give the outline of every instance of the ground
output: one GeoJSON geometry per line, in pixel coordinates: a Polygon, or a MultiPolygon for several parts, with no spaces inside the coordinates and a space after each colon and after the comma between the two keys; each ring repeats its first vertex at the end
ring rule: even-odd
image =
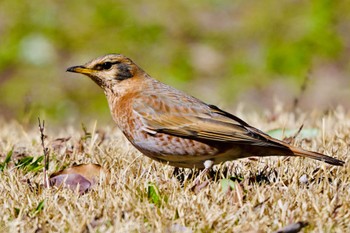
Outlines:
{"type": "Polygon", "coordinates": [[[350,168],[348,156],[350,137],[350,113],[340,107],[329,112],[286,112],[282,109],[276,108],[273,112],[259,113],[243,113],[238,110],[233,112],[251,124],[267,132],[279,132],[286,134],[304,124],[303,130],[292,143],[304,148],[324,153],[345,161],[345,166],[338,167],[305,158],[277,157],[254,158],[231,161],[215,167],[216,179],[203,178],[200,184],[194,187],[190,169],[184,170],[184,181],[180,182],[173,174],[173,167],[155,162],[136,151],[125,139],[114,125],[87,124],[82,128],[80,123],[60,126],[51,126],[48,120],[45,126],[45,144],[49,150],[49,175],[63,168],[78,164],[93,163],[100,164],[110,175],[110,180],[93,186],[89,191],[81,194],[61,186],[45,188],[42,168],[44,162],[39,159],[43,154],[37,123],[22,124],[16,121],[0,120],[0,153],[1,157],[0,188],[0,232],[272,232],[292,223],[304,221],[309,224],[301,231],[308,232],[350,232],[350,168]],[[22,158],[35,157],[26,164],[22,158]]]}

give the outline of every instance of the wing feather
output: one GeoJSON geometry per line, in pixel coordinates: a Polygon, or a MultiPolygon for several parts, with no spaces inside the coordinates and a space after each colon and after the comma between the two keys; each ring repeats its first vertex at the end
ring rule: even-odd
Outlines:
{"type": "Polygon", "coordinates": [[[181,111],[173,106],[182,104],[180,103],[168,101],[164,104],[164,100],[160,105],[157,101],[162,101],[162,99],[152,100],[154,102],[147,102],[143,97],[143,101],[140,99],[134,99],[133,108],[135,114],[139,115],[143,122],[145,128],[153,132],[163,133],[176,136],[184,137],[197,140],[206,141],[213,141],[231,143],[248,143],[258,145],[271,145],[271,142],[265,136],[260,134],[260,131],[250,126],[246,123],[238,118],[211,105],[207,105],[202,102],[198,102],[191,105],[187,103],[185,111],[181,111]],[[168,106],[164,106],[166,103],[168,106]]]}

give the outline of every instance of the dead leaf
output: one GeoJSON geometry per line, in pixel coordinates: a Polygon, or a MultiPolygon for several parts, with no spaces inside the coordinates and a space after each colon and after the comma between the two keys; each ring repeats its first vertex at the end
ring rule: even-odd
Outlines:
{"type": "Polygon", "coordinates": [[[281,229],[280,229],[274,233],[295,233],[299,232],[302,228],[306,227],[309,224],[306,222],[300,221],[296,223],[293,223],[281,229]]]}
{"type": "Polygon", "coordinates": [[[271,130],[267,132],[268,135],[272,137],[276,138],[280,140],[285,140],[290,137],[292,138],[288,140],[292,140],[294,136],[294,140],[297,136],[299,136],[304,139],[304,138],[309,139],[314,138],[319,134],[319,130],[315,128],[310,128],[302,129],[302,127],[298,128],[300,129],[284,129],[280,128],[271,130]]]}
{"type": "Polygon", "coordinates": [[[98,164],[82,164],[84,165],[79,165],[69,168],[63,170],[55,173],[50,176],[50,186],[55,186],[57,187],[62,185],[66,185],[69,189],[75,190],[79,185],[79,192],[80,194],[84,193],[90,189],[94,185],[100,181],[103,182],[109,182],[110,174],[98,164]]]}
{"type": "Polygon", "coordinates": [[[62,185],[67,185],[65,186],[72,190],[76,190],[79,185],[79,193],[82,194],[89,190],[91,188],[92,184],[90,181],[83,176],[79,174],[62,174],[60,175],[55,176],[51,178],[50,179],[50,186],[54,186],[58,187],[62,185]]]}
{"type": "Polygon", "coordinates": [[[199,182],[195,182],[197,183],[190,189],[196,194],[197,194],[209,184],[209,181],[207,180],[201,183],[199,182]]]}

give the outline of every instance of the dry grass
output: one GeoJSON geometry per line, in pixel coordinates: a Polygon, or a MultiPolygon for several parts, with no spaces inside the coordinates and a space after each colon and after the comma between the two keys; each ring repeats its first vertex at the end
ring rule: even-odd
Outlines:
{"type": "Polygon", "coordinates": [[[281,157],[257,159],[247,159],[225,163],[219,170],[218,175],[224,178],[241,177],[241,181],[235,183],[237,187],[231,191],[224,192],[220,181],[211,181],[196,194],[191,190],[192,180],[185,178],[183,186],[172,176],[173,168],[169,166],[160,164],[142,156],[129,145],[116,128],[88,125],[87,129],[92,133],[91,137],[81,141],[84,134],[78,124],[73,127],[65,126],[59,129],[50,128],[50,123],[46,127],[47,141],[50,152],[50,174],[66,166],[70,166],[74,163],[99,163],[110,171],[112,175],[109,183],[96,186],[86,194],[80,196],[75,192],[62,188],[43,189],[43,172],[26,172],[22,169],[17,168],[13,165],[20,157],[31,155],[37,157],[43,154],[40,142],[40,134],[36,124],[25,130],[19,123],[0,121],[0,147],[1,161],[4,161],[6,154],[14,147],[14,152],[9,166],[0,173],[0,232],[271,232],[296,221],[307,221],[310,225],[303,229],[306,232],[350,232],[350,168],[348,154],[350,139],[350,114],[340,108],[327,114],[315,113],[304,113],[292,114],[277,110],[273,113],[266,113],[264,117],[253,114],[239,115],[255,126],[266,131],[275,128],[286,128],[297,129],[304,122],[304,128],[319,128],[318,135],[310,140],[303,140],[299,137],[295,143],[309,149],[320,151],[346,161],[345,167],[335,167],[316,161],[306,159],[281,157]],[[151,182],[159,189],[159,196],[164,199],[159,206],[146,196],[151,182]],[[66,142],[52,141],[60,137],[72,137],[66,142]],[[35,211],[39,203],[44,200],[44,208],[35,211]]]}

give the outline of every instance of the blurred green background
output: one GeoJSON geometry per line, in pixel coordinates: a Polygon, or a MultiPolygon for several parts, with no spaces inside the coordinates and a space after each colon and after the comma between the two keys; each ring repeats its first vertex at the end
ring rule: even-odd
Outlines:
{"type": "Polygon", "coordinates": [[[232,1],[227,0],[163,1],[114,1],[110,0],[98,1],[67,0],[53,1],[15,1],[0,1],[0,114],[7,119],[31,122],[39,116],[57,123],[77,119],[82,121],[90,119],[110,120],[108,107],[102,91],[89,79],[80,75],[65,72],[67,67],[82,64],[98,56],[108,53],[121,53],[131,58],[152,76],[168,84],[172,85],[208,102],[229,109],[243,102],[247,108],[258,109],[273,108],[276,99],[291,107],[294,97],[300,96],[299,107],[325,109],[332,108],[339,104],[349,107],[350,91],[350,1],[340,1],[324,0],[316,1],[298,0],[276,1],[254,1],[250,0],[232,1]],[[305,91],[301,91],[304,81],[308,80],[305,91]]]}

